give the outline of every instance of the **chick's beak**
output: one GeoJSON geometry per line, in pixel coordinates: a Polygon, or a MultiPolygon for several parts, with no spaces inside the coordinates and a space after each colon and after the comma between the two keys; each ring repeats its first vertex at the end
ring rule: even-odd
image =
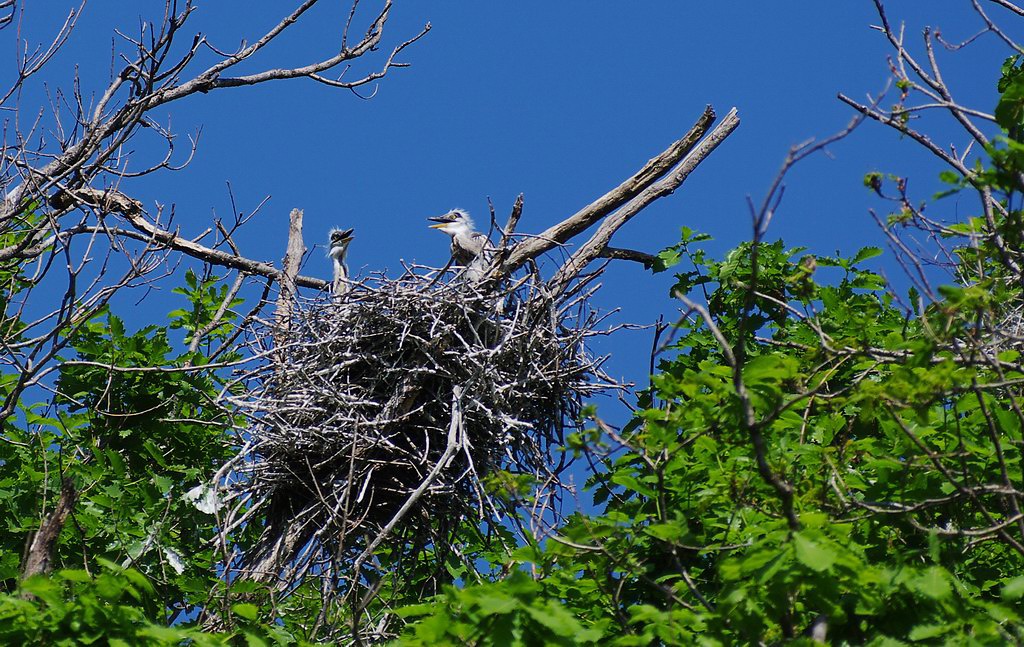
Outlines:
{"type": "Polygon", "coordinates": [[[436,228],[440,229],[451,223],[445,214],[440,216],[431,216],[426,219],[439,224],[428,225],[431,228],[436,228]]]}

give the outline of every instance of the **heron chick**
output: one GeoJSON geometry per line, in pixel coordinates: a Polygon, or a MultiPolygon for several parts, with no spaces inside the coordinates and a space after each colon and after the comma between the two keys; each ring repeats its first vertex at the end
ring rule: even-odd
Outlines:
{"type": "Polygon", "coordinates": [[[427,219],[439,224],[429,225],[451,236],[451,254],[453,261],[457,264],[465,267],[465,276],[471,281],[476,281],[482,278],[488,262],[489,240],[485,234],[475,231],[473,221],[467,212],[461,209],[454,209],[445,214],[427,219]]]}
{"type": "Polygon", "coordinates": [[[329,238],[330,242],[328,256],[333,260],[333,271],[332,292],[335,297],[341,297],[349,291],[348,279],[349,275],[345,260],[349,244],[353,238],[353,229],[342,230],[335,228],[330,230],[329,238]]]}

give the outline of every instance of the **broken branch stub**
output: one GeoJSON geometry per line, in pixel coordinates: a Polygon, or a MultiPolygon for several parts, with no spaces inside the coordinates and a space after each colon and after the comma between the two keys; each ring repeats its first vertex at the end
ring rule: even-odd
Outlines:
{"type": "Polygon", "coordinates": [[[277,329],[285,331],[289,328],[296,292],[296,287],[295,283],[303,256],[306,250],[302,235],[303,211],[299,209],[292,209],[289,215],[289,224],[287,248],[282,264],[283,268],[280,280],[279,290],[280,289],[277,307],[277,329]]]}

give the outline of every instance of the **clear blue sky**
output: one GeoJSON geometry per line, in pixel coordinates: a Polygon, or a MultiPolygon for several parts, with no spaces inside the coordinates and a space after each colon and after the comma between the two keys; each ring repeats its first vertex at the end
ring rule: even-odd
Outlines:
{"type": "MultiPolygon", "coordinates": [[[[411,37],[429,20],[434,30],[401,56],[412,67],[390,72],[370,101],[304,80],[214,92],[166,108],[176,131],[183,135],[202,127],[199,153],[187,169],[125,184],[125,189],[148,204],[174,204],[182,233],[196,233],[230,211],[226,183],[230,181],[239,207],[248,210],[270,195],[261,214],[237,239],[246,256],[278,262],[283,253],[288,210],[305,209],[307,244],[322,243],[330,226],[356,227],[349,263],[357,271],[399,268],[399,258],[441,266],[447,260],[448,238],[426,227],[425,217],[459,205],[486,222],[486,197],[491,196],[503,218],[518,193],[526,194],[521,230],[536,232],[561,219],[617,183],[687,130],[708,102],[721,114],[737,106],[743,124],[679,191],[634,219],[612,244],[654,252],[676,241],[682,224],[714,235],[713,251],[724,251],[750,235],[746,197],[761,198],[791,144],[840,130],[852,113],[834,97],[839,90],[860,99],[885,87],[889,49],[881,34],[868,27],[878,21],[870,0],[819,2],[504,2],[415,2],[398,0],[386,29],[386,47],[411,37]]],[[[880,170],[910,175],[921,199],[935,192],[938,164],[882,127],[868,123],[850,138],[795,170],[770,236],[826,254],[883,242],[866,210],[885,207],[860,184],[865,172],[880,170]]],[[[134,30],[140,14],[158,19],[163,2],[90,2],[78,34],[54,64],[51,83],[79,65],[85,94],[100,90],[110,69],[111,26],[134,30]]],[[[670,276],[651,277],[638,266],[621,263],[609,270],[596,305],[623,310],[614,321],[642,323],[679,316],[677,306],[667,297],[670,276]]],[[[193,24],[224,50],[262,34],[293,2],[199,1],[193,24]]],[[[947,79],[966,102],[991,111],[1001,51],[991,37],[958,54],[940,53],[947,79]]],[[[280,45],[251,62],[250,69],[307,61],[335,50],[340,2],[308,15],[280,45]]],[[[916,48],[924,25],[938,26],[949,41],[964,39],[980,27],[967,2],[893,1],[889,8],[892,21],[907,20],[908,39],[916,48]]],[[[650,333],[621,333],[601,351],[616,351],[608,367],[614,376],[645,384],[650,333]]],[[[61,13],[50,3],[27,3],[26,36],[41,40],[61,13]]],[[[174,296],[166,291],[147,300],[138,317],[162,321],[174,296]]],[[[316,249],[304,273],[329,277],[329,264],[316,249]]],[[[944,204],[950,218],[969,212],[975,204],[944,204]]],[[[12,55],[0,52],[0,75],[12,74],[12,55]]],[[[949,129],[951,141],[962,147],[963,137],[949,129]]],[[[148,157],[139,141],[138,166],[148,157]]],[[[25,109],[40,95],[26,93],[25,109]]]]}

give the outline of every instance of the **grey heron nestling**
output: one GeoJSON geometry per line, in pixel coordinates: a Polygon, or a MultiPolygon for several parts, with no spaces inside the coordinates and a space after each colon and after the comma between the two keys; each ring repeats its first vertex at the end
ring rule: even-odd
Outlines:
{"type": "Polygon", "coordinates": [[[342,230],[335,228],[330,230],[330,243],[328,255],[333,260],[333,271],[332,292],[334,296],[339,297],[349,292],[348,277],[348,270],[345,260],[349,244],[353,238],[353,229],[342,230]]]}
{"type": "Polygon", "coordinates": [[[475,231],[473,221],[467,212],[461,209],[454,209],[443,215],[427,218],[437,224],[429,225],[451,236],[451,254],[453,261],[457,264],[465,267],[465,277],[472,281],[477,281],[482,277],[488,261],[489,241],[485,234],[475,231]]]}

